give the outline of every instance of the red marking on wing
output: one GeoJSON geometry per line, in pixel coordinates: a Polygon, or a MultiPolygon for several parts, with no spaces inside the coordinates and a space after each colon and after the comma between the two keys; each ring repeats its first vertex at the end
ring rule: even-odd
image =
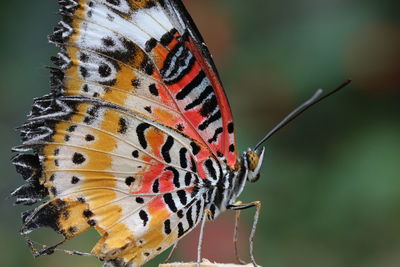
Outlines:
{"type": "Polygon", "coordinates": [[[152,186],[155,179],[160,176],[163,171],[165,167],[165,165],[161,163],[160,163],[153,165],[149,168],[143,173],[143,178],[142,180],[140,189],[136,191],[132,192],[133,194],[150,193],[152,192],[152,186]]]}
{"type": "Polygon", "coordinates": [[[218,151],[222,151],[225,156],[227,160],[228,165],[233,168],[237,158],[237,151],[231,152],[229,150],[229,146],[234,143],[236,148],[236,140],[229,140],[231,139],[228,133],[228,122],[233,121],[233,117],[229,103],[223,88],[217,75],[212,69],[210,65],[206,62],[198,47],[193,39],[194,38],[189,37],[189,42],[185,44],[187,44],[187,48],[193,53],[201,67],[205,72],[211,83],[213,87],[218,103],[222,116],[224,132],[223,133],[222,144],[214,145],[216,144],[210,146],[215,154],[218,151]]]}
{"type": "Polygon", "coordinates": [[[162,175],[159,180],[160,186],[160,191],[163,192],[169,192],[174,190],[175,188],[174,184],[173,183],[173,178],[174,174],[170,171],[164,171],[162,174],[162,175]]]}
{"type": "Polygon", "coordinates": [[[153,214],[161,210],[165,209],[165,204],[162,199],[163,198],[157,198],[155,199],[149,203],[148,208],[149,212],[152,214],[153,214]]]}

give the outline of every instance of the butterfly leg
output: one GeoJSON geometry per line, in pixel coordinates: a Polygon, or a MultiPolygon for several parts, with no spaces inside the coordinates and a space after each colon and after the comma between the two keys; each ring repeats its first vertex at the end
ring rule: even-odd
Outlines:
{"type": "Polygon", "coordinates": [[[211,215],[211,214],[210,210],[206,209],[203,214],[201,221],[200,231],[198,244],[197,255],[197,267],[200,267],[201,261],[202,260],[201,257],[202,246],[204,233],[204,228],[207,217],[207,216],[211,215]]]}
{"type": "MultiPolygon", "coordinates": [[[[234,244],[234,250],[236,259],[239,263],[243,265],[246,264],[239,256],[238,249],[238,231],[240,215],[240,210],[236,210],[235,215],[235,219],[234,236],[234,240],[233,238],[234,244]]],[[[239,201],[235,203],[236,206],[239,205],[243,204],[241,203],[243,202],[239,201]]]]}
{"type": "Polygon", "coordinates": [[[168,263],[171,259],[175,251],[178,244],[178,240],[177,242],[175,242],[168,256],[164,261],[164,263],[168,263]]]}
{"type": "Polygon", "coordinates": [[[74,250],[73,251],[69,250],[60,249],[56,248],[61,245],[68,240],[66,239],[65,239],[57,244],[49,247],[50,246],[43,245],[30,239],[27,235],[24,235],[24,237],[28,246],[31,250],[34,257],[38,257],[40,256],[53,254],[56,251],[60,251],[67,254],[71,255],[86,256],[95,256],[91,253],[82,252],[74,250]],[[39,250],[35,248],[34,243],[35,243],[43,248],[39,250]]]}
{"type": "Polygon", "coordinates": [[[45,255],[49,255],[53,254],[57,249],[58,251],[57,247],[61,245],[68,240],[65,239],[55,245],[50,246],[42,245],[32,240],[26,235],[24,235],[24,237],[28,246],[31,250],[33,255],[35,258],[38,257],[45,255]],[[34,243],[36,243],[42,247],[41,249],[36,249],[34,243]]]}
{"type": "MultiPolygon", "coordinates": [[[[249,239],[250,249],[250,254],[251,260],[254,266],[256,267],[258,266],[255,260],[253,252],[253,242],[258,221],[261,207],[261,202],[259,201],[249,203],[241,204],[236,205],[236,204],[228,206],[228,209],[238,211],[246,209],[253,207],[256,207],[256,211],[254,216],[252,228],[249,239]]],[[[236,230],[236,224],[235,226],[235,232],[236,230]]]]}

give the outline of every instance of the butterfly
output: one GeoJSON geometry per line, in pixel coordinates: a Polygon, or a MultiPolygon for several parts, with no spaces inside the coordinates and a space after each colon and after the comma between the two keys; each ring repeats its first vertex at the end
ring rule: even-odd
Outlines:
{"type": "MultiPolygon", "coordinates": [[[[235,129],[230,107],[215,66],[206,45],[181,0],[59,0],[62,19],[48,39],[61,49],[52,60],[56,66],[51,68],[51,93],[35,99],[26,123],[20,127],[22,144],[12,150],[19,153],[11,160],[27,183],[12,192],[17,204],[31,205],[42,202],[39,206],[22,214],[23,225],[20,233],[25,235],[38,228],[49,227],[64,236],[64,242],[94,227],[101,237],[90,253],[105,262],[105,266],[141,266],[176,243],[199,224],[203,226],[206,219],[213,220],[226,209],[239,210],[251,207],[257,207],[251,238],[253,239],[260,206],[259,202],[244,204],[236,201],[247,181],[254,182],[258,180],[264,153],[259,147],[270,135],[263,139],[254,149],[250,149],[239,155],[236,149],[235,129]]],[[[59,244],[40,251],[38,255],[52,253],[59,244]]],[[[316,102],[318,94],[302,110],[316,102]]],[[[293,118],[293,114],[280,127],[293,118]]],[[[254,263],[251,242],[251,258],[254,263]]]]}
{"type": "Polygon", "coordinates": [[[49,39],[62,50],[52,59],[56,67],[51,69],[51,93],[35,100],[27,122],[21,127],[22,145],[13,149],[19,152],[11,161],[28,182],[13,192],[17,203],[34,204],[49,196],[49,199],[36,208],[23,214],[23,234],[41,227],[51,227],[69,240],[94,226],[102,237],[91,251],[93,255],[116,266],[140,266],[175,243],[202,221],[208,211],[207,218],[213,219],[235,202],[245,183],[258,177],[263,153],[249,150],[241,157],[237,156],[234,124],[230,108],[214,64],[201,36],[180,0],[59,0],[62,19],[49,39]]]}

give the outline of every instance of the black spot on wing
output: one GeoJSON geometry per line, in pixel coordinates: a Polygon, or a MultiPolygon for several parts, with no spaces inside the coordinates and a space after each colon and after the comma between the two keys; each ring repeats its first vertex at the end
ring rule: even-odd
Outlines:
{"type": "Polygon", "coordinates": [[[186,218],[188,223],[189,229],[193,228],[194,224],[194,222],[192,216],[192,212],[193,206],[191,206],[186,213],[186,218]]]}
{"type": "Polygon", "coordinates": [[[138,158],[139,157],[139,153],[138,150],[134,150],[132,153],[132,155],[134,158],[138,158]]]}
{"type": "Polygon", "coordinates": [[[80,180],[78,177],[74,176],[72,176],[71,180],[71,184],[77,184],[80,180]]]}
{"type": "Polygon", "coordinates": [[[213,163],[211,159],[209,159],[205,161],[205,166],[207,170],[209,175],[210,175],[213,180],[217,180],[217,176],[215,168],[214,169],[213,163]]]}
{"type": "Polygon", "coordinates": [[[197,165],[193,157],[190,157],[191,163],[191,170],[196,173],[197,171],[197,165]]]}
{"type": "Polygon", "coordinates": [[[84,119],[84,123],[88,124],[89,125],[93,123],[94,121],[98,116],[99,110],[99,106],[91,106],[87,111],[87,115],[84,119]]]}
{"type": "Polygon", "coordinates": [[[120,5],[120,0],[106,0],[106,2],[113,5],[118,6],[120,5]]]}
{"type": "Polygon", "coordinates": [[[78,125],[72,125],[66,130],[69,132],[74,132],[76,130],[77,126],[78,125]]]}
{"type": "Polygon", "coordinates": [[[179,218],[183,218],[184,214],[183,215],[183,210],[179,210],[177,213],[177,215],[179,218]]]}
{"type": "Polygon", "coordinates": [[[152,113],[152,109],[151,106],[147,106],[143,108],[147,111],[147,112],[151,114],[152,113]]]}
{"type": "Polygon", "coordinates": [[[111,68],[109,66],[105,64],[101,64],[98,68],[98,72],[100,75],[100,76],[104,78],[110,76],[112,72],[111,68]]]}
{"type": "Polygon", "coordinates": [[[132,86],[135,88],[136,88],[140,87],[141,83],[139,79],[135,78],[137,79],[133,79],[131,82],[132,86]]]}
{"type": "Polygon", "coordinates": [[[165,167],[165,171],[171,171],[173,174],[173,183],[177,189],[178,188],[180,187],[180,183],[179,178],[180,177],[179,173],[175,168],[171,167],[167,167],[166,169],[165,167]]]}
{"type": "Polygon", "coordinates": [[[236,151],[235,150],[235,145],[233,144],[232,143],[229,147],[229,151],[232,152],[236,151]]]}
{"type": "Polygon", "coordinates": [[[145,57],[142,63],[141,64],[141,68],[146,74],[150,76],[153,75],[154,71],[154,66],[152,62],[149,58],[150,57],[145,56],[145,57]]]}
{"type": "Polygon", "coordinates": [[[152,95],[156,96],[160,95],[159,94],[158,90],[155,84],[151,84],[149,87],[149,90],[152,95]]]}
{"type": "Polygon", "coordinates": [[[154,38],[152,38],[146,42],[145,46],[145,50],[146,52],[150,52],[155,48],[157,44],[157,40],[154,38]]]}
{"type": "Polygon", "coordinates": [[[84,217],[89,218],[93,216],[94,215],[93,212],[88,209],[87,209],[83,211],[83,215],[84,217]]]}
{"type": "Polygon", "coordinates": [[[200,146],[196,143],[192,141],[190,144],[191,148],[192,146],[192,151],[193,155],[197,155],[200,151],[200,146]]]}
{"type": "Polygon", "coordinates": [[[85,67],[81,66],[80,69],[80,73],[83,78],[87,78],[89,75],[88,71],[85,67]]]}
{"type": "Polygon", "coordinates": [[[153,183],[152,188],[153,193],[159,193],[159,188],[160,184],[159,183],[159,179],[155,179],[153,183]]]}
{"type": "Polygon", "coordinates": [[[214,94],[213,96],[205,101],[200,110],[200,114],[204,117],[207,117],[214,112],[217,107],[218,103],[216,98],[214,94]]]}
{"type": "Polygon", "coordinates": [[[80,61],[85,62],[87,62],[89,60],[89,56],[85,53],[81,52],[80,55],[80,61]]]}
{"type": "Polygon", "coordinates": [[[170,210],[175,213],[176,211],[177,213],[177,209],[171,193],[167,193],[163,195],[164,202],[165,202],[170,210]]]}
{"type": "Polygon", "coordinates": [[[136,131],[139,142],[141,146],[145,149],[147,148],[147,143],[145,135],[146,128],[147,129],[151,126],[147,123],[142,123],[137,126],[136,131]]]}
{"type": "Polygon", "coordinates": [[[116,45],[115,44],[114,40],[110,37],[104,37],[103,39],[102,37],[102,42],[104,46],[108,47],[112,47],[116,45]]]}
{"type": "Polygon", "coordinates": [[[234,132],[234,126],[233,122],[229,122],[231,123],[228,123],[228,133],[231,134],[234,132]]]}
{"type": "Polygon", "coordinates": [[[168,219],[164,221],[164,230],[165,234],[169,235],[171,232],[171,223],[169,219],[168,219]]]}
{"type": "Polygon", "coordinates": [[[181,221],[178,225],[178,238],[183,236],[185,233],[185,231],[182,223],[181,221]]]}
{"type": "Polygon", "coordinates": [[[119,120],[119,127],[118,131],[120,134],[124,134],[126,133],[128,128],[126,120],[122,117],[119,120]]]}
{"type": "Polygon", "coordinates": [[[183,124],[179,123],[176,125],[176,128],[177,130],[182,132],[185,128],[183,124]]]}
{"type": "Polygon", "coordinates": [[[182,168],[186,168],[188,167],[187,156],[186,158],[187,150],[186,148],[181,148],[179,153],[180,163],[180,164],[182,168]]]}
{"type": "Polygon", "coordinates": [[[126,178],[125,181],[126,185],[131,186],[131,184],[135,182],[135,178],[131,176],[130,176],[126,178]]]}
{"type": "Polygon", "coordinates": [[[145,210],[140,210],[139,215],[140,218],[143,222],[143,226],[147,226],[146,225],[149,219],[147,212],[143,211],[145,210]]]}
{"type": "Polygon", "coordinates": [[[164,159],[167,163],[171,163],[170,149],[171,149],[174,143],[174,139],[170,136],[168,136],[167,139],[161,149],[161,153],[164,159]]]}
{"type": "Polygon", "coordinates": [[[192,174],[189,172],[188,171],[185,175],[185,179],[184,177],[185,182],[185,186],[189,186],[191,183],[192,178],[192,174]]]}
{"type": "Polygon", "coordinates": [[[80,153],[75,152],[72,158],[72,162],[77,165],[79,165],[85,162],[86,160],[86,158],[80,153]]]}
{"type": "Polygon", "coordinates": [[[88,142],[94,141],[95,139],[96,138],[92,135],[90,134],[88,134],[85,136],[85,140],[88,142]]]}
{"type": "Polygon", "coordinates": [[[180,201],[182,204],[182,205],[186,205],[187,204],[187,200],[186,191],[184,190],[178,190],[177,193],[178,196],[180,201]]]}

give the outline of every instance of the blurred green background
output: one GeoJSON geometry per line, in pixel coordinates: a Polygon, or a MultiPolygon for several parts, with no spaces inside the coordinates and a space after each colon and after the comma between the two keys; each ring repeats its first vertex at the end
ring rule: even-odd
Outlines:
{"type": "MultiPolygon", "coordinates": [[[[260,265],[277,267],[290,266],[302,267],[319,266],[400,266],[400,15],[400,2],[396,0],[305,0],[291,1],[253,0],[187,0],[187,5],[215,57],[236,121],[239,150],[252,146],[288,112],[311,95],[317,88],[332,89],[350,76],[355,80],[348,88],[314,108],[270,140],[266,146],[267,150],[261,180],[256,184],[249,184],[241,196],[242,201],[262,200],[263,205],[256,238],[256,257],[260,265]]],[[[44,67],[57,50],[45,40],[58,20],[56,1],[0,1],[0,6],[0,102],[0,158],[3,181],[0,187],[1,202],[0,245],[1,266],[101,266],[96,259],[58,254],[34,260],[19,234],[20,214],[26,207],[15,207],[6,198],[10,191],[23,182],[9,162],[11,146],[19,144],[18,133],[13,129],[24,122],[33,98],[48,93],[48,72],[44,67]]],[[[205,256],[212,260],[230,262],[234,260],[232,246],[233,215],[231,211],[206,227],[205,256]]],[[[194,260],[197,233],[187,236],[177,253],[177,259],[194,260]]],[[[241,255],[247,259],[247,234],[251,226],[253,211],[244,211],[241,226],[241,255]]],[[[69,245],[89,250],[98,238],[95,233],[89,233],[69,245]]],[[[37,238],[49,244],[56,242],[56,237],[45,231],[35,234],[37,238]]],[[[160,258],[150,262],[147,266],[157,266],[160,258]]]]}

